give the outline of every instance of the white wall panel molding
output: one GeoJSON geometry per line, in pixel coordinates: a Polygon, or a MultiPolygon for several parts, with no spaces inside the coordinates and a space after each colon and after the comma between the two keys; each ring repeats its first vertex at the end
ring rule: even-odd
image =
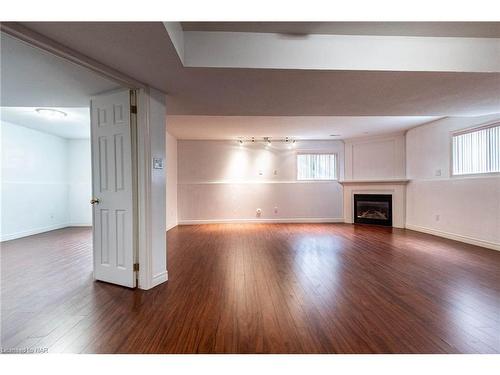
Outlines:
{"type": "Polygon", "coordinates": [[[395,179],[406,178],[405,155],[405,137],[404,133],[395,133],[397,134],[350,139],[345,141],[345,180],[395,179]]]}

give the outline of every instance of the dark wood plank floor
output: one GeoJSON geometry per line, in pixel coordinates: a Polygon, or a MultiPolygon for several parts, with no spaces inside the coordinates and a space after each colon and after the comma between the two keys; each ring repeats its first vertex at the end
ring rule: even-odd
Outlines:
{"type": "Polygon", "coordinates": [[[48,348],[49,352],[124,353],[500,353],[500,252],[485,249],[415,232],[388,228],[337,224],[298,224],[248,225],[225,225],[181,226],[168,232],[169,281],[149,291],[131,290],[92,280],[91,231],[87,228],[70,228],[3,243],[1,251],[2,348],[48,348]]]}

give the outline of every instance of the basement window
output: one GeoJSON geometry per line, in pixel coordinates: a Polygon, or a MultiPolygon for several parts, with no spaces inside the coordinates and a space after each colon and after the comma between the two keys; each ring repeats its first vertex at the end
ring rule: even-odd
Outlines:
{"type": "Polygon", "coordinates": [[[452,174],[457,176],[462,175],[470,175],[496,173],[500,172],[500,122],[484,127],[453,134],[452,139],[452,174]]]}
{"type": "Polygon", "coordinates": [[[337,154],[297,154],[297,180],[337,180],[337,154]]]}

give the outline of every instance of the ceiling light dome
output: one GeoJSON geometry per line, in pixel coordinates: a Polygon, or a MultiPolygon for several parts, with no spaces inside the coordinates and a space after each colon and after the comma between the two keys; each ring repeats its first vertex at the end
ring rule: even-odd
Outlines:
{"type": "Polygon", "coordinates": [[[59,110],[48,108],[37,108],[36,111],[39,114],[45,117],[54,119],[57,118],[63,118],[67,116],[67,113],[64,112],[59,110]]]}

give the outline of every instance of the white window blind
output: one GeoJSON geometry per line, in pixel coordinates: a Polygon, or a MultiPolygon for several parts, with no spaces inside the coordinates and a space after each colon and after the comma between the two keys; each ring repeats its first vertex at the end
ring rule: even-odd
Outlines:
{"type": "Polygon", "coordinates": [[[297,180],[335,180],[337,175],[337,167],[336,154],[299,154],[297,157],[297,180]]]}
{"type": "Polygon", "coordinates": [[[453,148],[452,152],[453,156],[453,175],[458,175],[475,174],[500,172],[500,123],[493,126],[489,127],[453,135],[453,148]]]}

